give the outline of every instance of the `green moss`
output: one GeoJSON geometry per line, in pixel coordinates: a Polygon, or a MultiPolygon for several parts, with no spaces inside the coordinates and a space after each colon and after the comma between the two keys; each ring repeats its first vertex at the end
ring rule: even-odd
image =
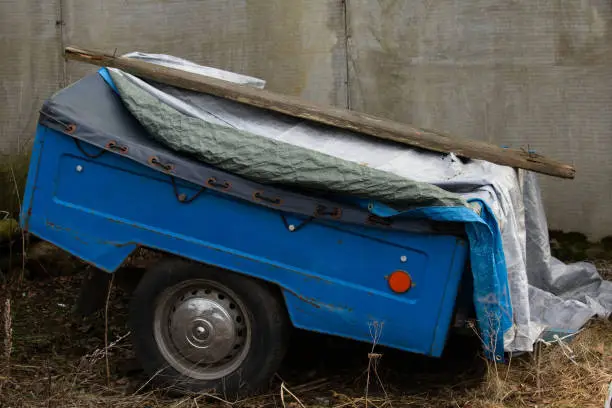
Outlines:
{"type": "Polygon", "coordinates": [[[582,261],[590,259],[612,259],[612,237],[607,237],[598,242],[589,241],[585,235],[580,233],[572,232],[567,233],[555,230],[549,232],[551,240],[551,251],[552,255],[561,260],[567,262],[573,262],[582,261]]]}
{"type": "Polygon", "coordinates": [[[612,236],[606,236],[608,237],[604,237],[601,241],[601,244],[606,251],[611,251],[612,253],[612,236]]]}
{"type": "Polygon", "coordinates": [[[576,232],[565,232],[557,230],[552,230],[549,232],[551,240],[552,238],[560,242],[571,243],[575,244],[580,243],[588,243],[588,238],[584,234],[576,232]]]}
{"type": "Polygon", "coordinates": [[[12,218],[6,219],[0,219],[0,244],[10,240],[17,234],[19,230],[19,226],[16,220],[12,218]]]}
{"type": "Polygon", "coordinates": [[[8,155],[0,155],[0,211],[7,211],[13,218],[17,218],[19,212],[21,200],[25,186],[29,164],[29,150],[25,152],[8,155]]]}

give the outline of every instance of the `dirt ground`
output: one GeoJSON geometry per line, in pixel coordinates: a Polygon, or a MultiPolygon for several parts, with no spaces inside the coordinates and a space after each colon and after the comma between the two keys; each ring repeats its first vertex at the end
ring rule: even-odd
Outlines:
{"type": "MultiPolygon", "coordinates": [[[[382,348],[374,350],[383,357],[368,361],[372,345],[296,331],[285,363],[271,383],[269,394],[240,401],[224,401],[212,396],[201,395],[172,398],[162,390],[152,390],[147,385],[147,378],[140,370],[131,349],[129,331],[126,325],[127,297],[120,287],[114,286],[109,299],[107,331],[104,310],[88,318],[77,318],[71,312],[87,267],[72,258],[65,258],[60,261],[29,266],[29,277],[11,277],[12,341],[10,364],[0,362],[0,407],[196,407],[213,406],[264,407],[413,407],[602,407],[612,378],[612,322],[595,321],[565,345],[540,345],[537,353],[517,357],[507,365],[491,366],[482,358],[477,337],[454,334],[442,358],[434,359],[382,348]],[[105,353],[105,333],[109,345],[105,353]]],[[[612,263],[599,262],[600,270],[612,279],[612,263]]],[[[57,254],[44,252],[38,259],[46,259],[57,254]]]]}

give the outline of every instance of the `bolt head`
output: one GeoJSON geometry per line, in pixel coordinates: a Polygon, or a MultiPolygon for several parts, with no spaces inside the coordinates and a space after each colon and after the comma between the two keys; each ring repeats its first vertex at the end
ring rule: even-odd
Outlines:
{"type": "Polygon", "coordinates": [[[407,257],[405,255],[400,257],[400,261],[403,263],[407,261],[407,257]]]}
{"type": "Polygon", "coordinates": [[[208,339],[210,335],[210,330],[203,326],[196,326],[194,332],[195,337],[200,340],[204,340],[208,339]]]}
{"type": "Polygon", "coordinates": [[[77,165],[76,167],[76,171],[78,172],[82,172],[83,168],[81,165],[77,165]]]}
{"type": "Polygon", "coordinates": [[[290,231],[295,231],[296,227],[292,224],[290,225],[288,226],[290,227],[288,227],[290,231]]]}

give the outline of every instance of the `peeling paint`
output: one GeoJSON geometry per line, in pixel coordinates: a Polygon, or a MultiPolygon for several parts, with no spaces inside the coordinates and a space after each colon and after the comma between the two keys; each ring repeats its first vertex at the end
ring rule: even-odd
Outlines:
{"type": "Polygon", "coordinates": [[[353,309],[347,306],[335,305],[322,302],[316,299],[311,297],[307,297],[303,296],[288,288],[284,287],[283,286],[283,290],[291,294],[300,300],[318,309],[322,308],[325,309],[336,312],[345,312],[352,313],[353,309]]]}

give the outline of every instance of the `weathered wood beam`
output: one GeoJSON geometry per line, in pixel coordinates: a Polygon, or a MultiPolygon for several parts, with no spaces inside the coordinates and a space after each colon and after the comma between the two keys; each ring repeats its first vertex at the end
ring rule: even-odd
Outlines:
{"type": "Polygon", "coordinates": [[[148,62],[71,47],[67,47],[64,52],[67,59],[89,63],[99,66],[116,68],[140,77],[177,87],[213,95],[257,107],[372,136],[380,139],[389,140],[419,148],[445,153],[454,153],[458,156],[484,160],[497,164],[514,167],[563,178],[574,178],[575,170],[572,166],[558,162],[540,155],[515,149],[506,149],[484,142],[463,138],[455,138],[432,130],[428,130],[366,114],[335,107],[317,105],[299,98],[237,84],[176,69],[156,65],[148,62]]]}

